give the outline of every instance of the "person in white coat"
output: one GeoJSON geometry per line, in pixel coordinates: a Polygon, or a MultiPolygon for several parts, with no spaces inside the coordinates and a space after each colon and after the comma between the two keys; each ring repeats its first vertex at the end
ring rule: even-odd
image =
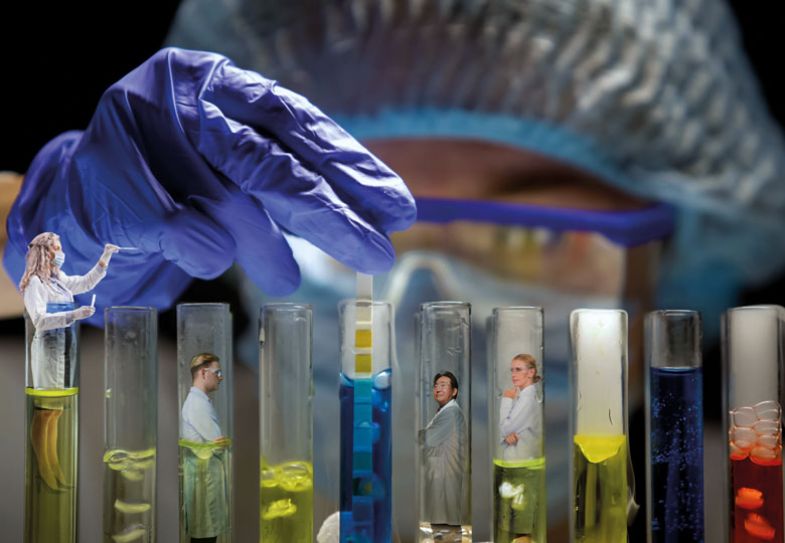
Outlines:
{"type": "Polygon", "coordinates": [[[542,379],[537,373],[536,361],[532,355],[526,354],[518,354],[511,361],[511,376],[513,387],[504,391],[500,406],[500,432],[504,460],[523,460],[535,458],[542,456],[542,410],[535,385],[542,379]]]}
{"type": "Polygon", "coordinates": [[[468,516],[468,495],[470,472],[466,465],[468,442],[467,438],[468,434],[464,415],[457,401],[459,386],[457,379],[450,371],[435,374],[433,382],[433,396],[439,406],[437,412],[420,434],[419,438],[422,448],[424,472],[424,486],[422,510],[424,519],[430,523],[433,533],[454,534],[460,542],[461,525],[470,523],[468,516]]]}
{"type": "Polygon", "coordinates": [[[513,387],[504,391],[500,402],[499,431],[502,458],[505,468],[498,491],[505,505],[497,512],[504,529],[504,538],[495,541],[511,541],[515,543],[531,543],[535,528],[535,524],[542,497],[537,495],[544,490],[544,471],[535,469],[521,469],[527,462],[543,457],[543,413],[541,399],[538,395],[536,384],[542,380],[537,373],[536,359],[531,354],[518,354],[511,359],[510,370],[513,387]]]}
{"type": "MultiPolygon", "coordinates": [[[[111,255],[119,249],[115,245],[107,244],[102,255],[94,267],[84,276],[68,276],[61,269],[65,259],[58,234],[45,232],[38,235],[29,243],[25,261],[25,271],[19,283],[19,289],[22,294],[25,308],[35,330],[30,347],[30,378],[26,386],[36,389],[61,390],[76,387],[76,368],[72,357],[75,353],[76,343],[72,323],[92,316],[95,309],[91,306],[84,306],[74,309],[74,295],[90,291],[104,278],[111,255]]],[[[73,483],[66,480],[60,465],[57,448],[58,421],[63,411],[62,405],[57,398],[37,398],[31,428],[31,442],[42,479],[53,491],[73,483]]]]}
{"type": "Polygon", "coordinates": [[[44,232],[36,236],[28,245],[25,272],[19,283],[19,289],[23,296],[25,308],[35,330],[31,351],[31,365],[32,387],[38,389],[61,389],[73,386],[73,368],[65,368],[69,361],[65,343],[69,335],[61,333],[46,334],[47,331],[68,328],[76,321],[88,318],[94,314],[94,306],[83,306],[73,310],[74,295],[91,291],[104,278],[111,255],[119,250],[116,245],[106,244],[103,253],[96,264],[87,274],[79,276],[67,276],[61,268],[65,260],[59,236],[51,232],[44,232]]]}
{"type": "Polygon", "coordinates": [[[223,379],[220,359],[212,353],[199,353],[191,359],[190,368],[193,384],[183,404],[181,414],[180,443],[183,448],[183,486],[185,529],[192,543],[215,543],[219,537],[230,529],[229,515],[229,473],[228,468],[230,440],[223,434],[219,424],[219,418],[209,395],[217,391],[223,379]]]}

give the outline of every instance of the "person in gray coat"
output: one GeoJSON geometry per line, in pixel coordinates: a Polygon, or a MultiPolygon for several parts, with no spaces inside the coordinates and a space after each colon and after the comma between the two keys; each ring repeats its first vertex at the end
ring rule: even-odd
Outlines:
{"type": "Polygon", "coordinates": [[[423,488],[422,519],[430,523],[435,540],[448,540],[443,537],[436,539],[437,534],[455,534],[456,541],[460,541],[461,525],[470,524],[468,502],[470,472],[466,463],[468,456],[468,434],[464,415],[457,401],[459,386],[457,379],[450,371],[435,374],[433,382],[433,396],[439,406],[436,413],[425,428],[420,431],[419,439],[423,456],[423,488]]]}

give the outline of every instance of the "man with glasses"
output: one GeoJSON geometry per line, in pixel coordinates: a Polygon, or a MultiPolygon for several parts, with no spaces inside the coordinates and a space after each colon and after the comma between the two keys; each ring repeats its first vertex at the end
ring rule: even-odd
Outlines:
{"type": "Polygon", "coordinates": [[[215,543],[219,535],[229,530],[228,506],[228,486],[225,457],[228,440],[222,433],[217,413],[208,395],[217,391],[224,377],[218,357],[210,353],[201,353],[193,357],[190,364],[193,384],[182,407],[181,428],[181,444],[187,444],[191,454],[184,454],[182,460],[185,527],[192,543],[215,543]]]}

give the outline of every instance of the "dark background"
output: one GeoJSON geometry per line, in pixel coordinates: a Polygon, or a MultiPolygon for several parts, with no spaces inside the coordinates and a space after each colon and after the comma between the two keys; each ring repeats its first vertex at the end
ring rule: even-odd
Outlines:
{"type": "MultiPolygon", "coordinates": [[[[4,25],[0,87],[3,122],[3,143],[0,147],[0,169],[24,172],[37,151],[54,136],[67,130],[85,128],[104,89],[159,50],[180,2],[171,0],[133,2],[131,8],[109,12],[105,4],[61,3],[45,6],[37,4],[14,11],[8,6],[0,8],[4,25]]],[[[783,46],[781,9],[773,10],[774,3],[735,0],[730,3],[740,25],[744,46],[772,115],[782,125],[785,120],[785,78],[781,77],[782,61],[776,57],[783,46]]],[[[782,294],[785,281],[784,274],[768,284],[744,292],[739,305],[759,303],[784,303],[782,294]]],[[[196,281],[185,295],[184,300],[201,301],[227,301],[239,309],[237,294],[196,281]]],[[[719,372],[706,372],[705,399],[708,419],[720,420],[721,415],[719,372]]],[[[705,366],[719,368],[719,345],[705,345],[705,366]]],[[[19,333],[23,328],[21,319],[0,321],[0,335],[19,333]]],[[[642,439],[643,424],[642,415],[633,417],[630,427],[638,431],[632,442],[642,439]]],[[[162,331],[173,330],[174,314],[171,310],[161,315],[162,331]]],[[[642,541],[642,527],[645,514],[642,510],[630,541],[642,541]]],[[[236,313],[236,327],[240,328],[249,321],[236,313]]],[[[639,502],[644,497],[642,476],[638,488],[639,502]]],[[[636,467],[636,473],[643,474],[641,465],[636,467]]]]}

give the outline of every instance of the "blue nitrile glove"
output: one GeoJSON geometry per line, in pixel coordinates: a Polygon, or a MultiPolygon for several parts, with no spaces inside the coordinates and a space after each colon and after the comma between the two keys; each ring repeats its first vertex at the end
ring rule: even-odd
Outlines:
{"type": "Polygon", "coordinates": [[[218,54],[168,48],[160,51],[113,86],[103,96],[86,131],[64,133],[47,144],[34,159],[8,220],[9,241],[3,264],[16,282],[23,273],[27,243],[42,230],[59,233],[68,260],[64,271],[70,275],[84,274],[96,263],[106,242],[139,248],[138,252],[120,252],[112,261],[107,277],[95,290],[100,306],[131,304],[168,308],[187,285],[189,277],[215,278],[236,260],[265,293],[284,296],[298,287],[300,274],[282,230],[305,238],[346,265],[369,274],[385,271],[392,265],[395,255],[386,233],[407,228],[417,215],[413,198],[399,177],[306,99],[253,72],[242,70],[218,54]]]}

